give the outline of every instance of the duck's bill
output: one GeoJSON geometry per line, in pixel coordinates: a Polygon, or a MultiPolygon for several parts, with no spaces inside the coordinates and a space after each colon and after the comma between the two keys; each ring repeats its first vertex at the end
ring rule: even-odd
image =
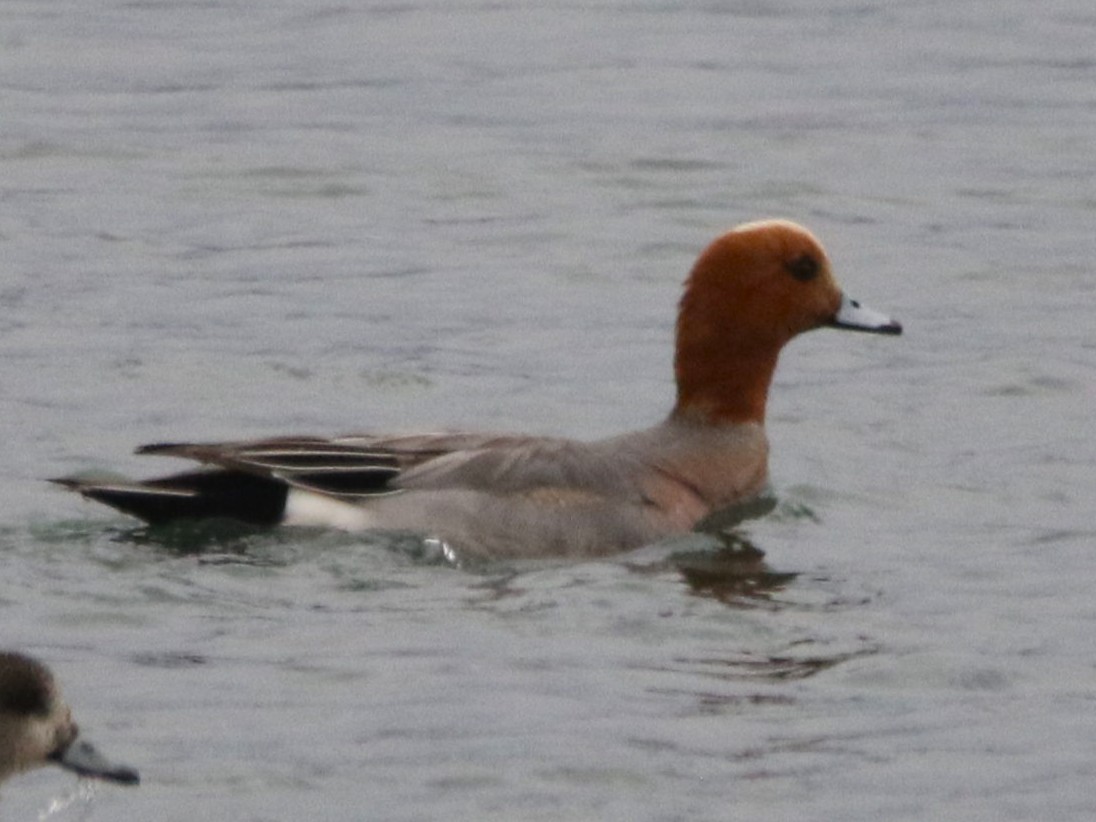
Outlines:
{"type": "Polygon", "coordinates": [[[128,785],[139,785],[140,778],[138,772],[132,768],[112,762],[105,757],[88,741],[78,737],[65,749],[54,754],[51,758],[55,763],[84,777],[100,779],[128,785]]]}
{"type": "Polygon", "coordinates": [[[903,333],[901,324],[882,313],[867,307],[843,294],[841,305],[829,324],[831,327],[875,333],[897,335],[903,333]]]}

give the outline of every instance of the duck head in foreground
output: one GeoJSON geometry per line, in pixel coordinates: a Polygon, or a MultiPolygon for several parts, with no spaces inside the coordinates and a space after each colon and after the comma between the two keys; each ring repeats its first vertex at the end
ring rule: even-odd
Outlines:
{"type": "Polygon", "coordinates": [[[81,776],[101,779],[124,784],[139,784],[139,775],[134,769],[108,761],[93,745],[82,737],[51,673],[44,664],[23,654],[12,652],[0,652],[0,782],[14,774],[52,763],[73,771],[81,776]]]}
{"type": "Polygon", "coordinates": [[[687,279],[676,326],[676,403],[668,418],[650,428],[592,442],[514,434],[447,433],[280,438],[226,443],[165,443],[141,447],[137,453],[184,457],[206,467],[145,482],[73,476],[55,482],[156,525],[176,520],[226,517],[258,525],[301,525],[419,532],[439,539],[459,556],[505,557],[594,556],[624,551],[668,536],[764,510],[768,492],[768,443],[764,429],[765,406],[781,347],[798,334],[824,326],[890,335],[901,334],[900,324],[846,297],[836,283],[825,250],[810,232],[791,221],[773,220],[744,224],[721,235],[703,251],[687,279]]]}
{"type": "Polygon", "coordinates": [[[744,224],[715,239],[698,258],[685,285],[676,327],[675,373],[677,384],[677,402],[673,415],[716,424],[763,423],[768,392],[781,348],[800,333],[826,326],[883,334],[901,334],[901,325],[845,296],[835,281],[827,255],[819,242],[805,228],[787,221],[775,220],[744,224]]]}

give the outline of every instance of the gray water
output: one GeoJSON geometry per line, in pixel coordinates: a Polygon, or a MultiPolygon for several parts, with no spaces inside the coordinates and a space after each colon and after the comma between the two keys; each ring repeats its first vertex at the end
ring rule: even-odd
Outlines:
{"type": "Polygon", "coordinates": [[[1096,813],[1096,642],[1093,406],[1095,402],[1096,11],[1089,0],[640,2],[400,2],[25,0],[0,4],[0,646],[34,653],[53,665],[84,729],[106,752],[143,770],[140,788],[84,787],[55,769],[22,776],[4,786],[2,819],[299,820],[1090,820],[1096,813]],[[411,542],[307,532],[166,538],[40,481],[91,467],[145,474],[175,465],[131,456],[133,445],[156,440],[467,426],[596,437],[660,420],[670,406],[672,323],[681,280],[699,249],[727,226],[768,215],[801,220],[824,240],[847,291],[906,323],[900,339],[816,331],[785,351],[771,397],[772,472],[781,507],[736,535],[765,554],[765,566],[740,578],[719,547],[687,540],[604,561],[453,568],[411,542]]]}

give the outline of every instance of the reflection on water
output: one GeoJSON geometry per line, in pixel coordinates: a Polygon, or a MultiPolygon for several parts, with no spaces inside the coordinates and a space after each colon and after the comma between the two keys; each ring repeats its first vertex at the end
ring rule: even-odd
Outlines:
{"type": "Polygon", "coordinates": [[[160,525],[142,525],[115,531],[112,537],[116,541],[181,555],[192,554],[218,553],[224,555],[238,555],[241,559],[248,557],[255,559],[256,547],[266,545],[273,539],[277,540],[276,532],[229,519],[209,519],[205,520],[182,520],[160,525]]]}
{"type": "MultiPolygon", "coordinates": [[[[484,560],[457,562],[439,541],[404,532],[351,532],[301,528],[264,528],[228,519],[182,520],[166,524],[126,526],[95,521],[58,521],[33,527],[35,541],[63,548],[84,545],[107,566],[117,562],[103,546],[111,544],[130,549],[123,554],[129,564],[139,560],[143,553],[153,562],[158,557],[190,558],[204,566],[240,566],[289,570],[303,563],[323,562],[342,588],[364,592],[383,586],[381,579],[390,571],[401,566],[447,566],[470,576],[471,584],[488,595],[488,600],[524,595],[526,577],[543,569],[575,567],[573,560],[484,560]]],[[[717,532],[695,533],[604,561],[646,576],[676,572],[693,593],[738,609],[790,607],[774,595],[786,590],[800,573],[773,569],[765,560],[765,554],[745,531],[730,529],[717,532]]]]}
{"type": "Polygon", "coordinates": [[[712,550],[699,550],[674,553],[669,560],[679,571],[695,593],[710,596],[727,604],[742,607],[770,600],[772,594],[783,589],[799,575],[794,572],[773,571],[764,561],[764,552],[755,546],[746,535],[734,532],[724,532],[714,536],[721,544],[712,550]]]}
{"type": "Polygon", "coordinates": [[[750,681],[757,680],[778,681],[804,679],[848,661],[877,653],[877,647],[868,647],[850,651],[829,654],[812,654],[800,655],[792,653],[765,655],[743,654],[722,658],[678,658],[674,662],[691,667],[703,667],[707,674],[721,679],[750,681]]]}

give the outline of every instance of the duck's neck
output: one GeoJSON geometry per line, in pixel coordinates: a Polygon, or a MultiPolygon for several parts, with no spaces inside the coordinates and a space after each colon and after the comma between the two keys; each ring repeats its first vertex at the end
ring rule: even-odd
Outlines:
{"type": "Polygon", "coordinates": [[[732,346],[716,346],[698,351],[679,343],[675,364],[677,387],[677,400],[671,415],[673,419],[719,425],[764,423],[768,391],[778,359],[778,352],[771,349],[748,351],[732,346]]]}

